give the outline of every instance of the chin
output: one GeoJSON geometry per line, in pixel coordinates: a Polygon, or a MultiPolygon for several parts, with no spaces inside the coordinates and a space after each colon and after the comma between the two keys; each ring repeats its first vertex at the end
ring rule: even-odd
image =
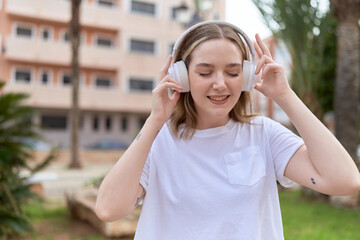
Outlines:
{"type": "Polygon", "coordinates": [[[230,111],[216,111],[216,110],[212,112],[212,116],[213,114],[214,118],[218,118],[220,119],[225,118],[229,118],[229,115],[230,111]]]}

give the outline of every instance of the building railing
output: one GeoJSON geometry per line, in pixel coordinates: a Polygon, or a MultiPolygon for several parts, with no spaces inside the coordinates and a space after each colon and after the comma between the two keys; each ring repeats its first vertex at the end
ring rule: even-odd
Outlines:
{"type": "MultiPolygon", "coordinates": [[[[44,20],[65,23],[69,23],[71,16],[71,8],[70,1],[58,0],[9,0],[6,4],[6,12],[9,14],[44,20]]],[[[104,7],[97,5],[83,2],[81,6],[81,17],[80,21],[82,25],[103,28],[113,30],[117,30],[121,19],[120,7],[104,7]]]]}
{"type": "MultiPolygon", "coordinates": [[[[120,88],[106,89],[97,89],[89,87],[82,87],[79,92],[79,100],[80,108],[84,110],[118,111],[126,112],[145,113],[150,113],[151,107],[151,94],[137,93],[124,93],[120,88]]],[[[42,108],[69,109],[71,106],[71,87],[49,86],[43,86],[35,84],[24,84],[10,83],[6,85],[6,92],[19,92],[28,93],[29,95],[27,102],[30,106],[42,108]]]]}
{"type": "MultiPolygon", "coordinates": [[[[61,65],[69,65],[71,61],[71,54],[70,43],[58,42],[48,42],[37,39],[29,39],[12,36],[7,36],[5,44],[5,57],[12,60],[23,61],[61,65]]],[[[92,45],[82,45],[80,48],[80,67],[88,67],[104,69],[115,70],[119,68],[119,63],[121,59],[120,49],[116,46],[109,48],[92,45]]]]}

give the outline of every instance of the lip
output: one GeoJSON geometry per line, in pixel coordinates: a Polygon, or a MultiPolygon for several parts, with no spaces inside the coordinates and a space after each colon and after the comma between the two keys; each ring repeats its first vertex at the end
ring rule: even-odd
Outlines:
{"type": "Polygon", "coordinates": [[[221,105],[226,103],[229,99],[230,95],[211,95],[206,97],[210,100],[211,103],[218,105],[221,105]]]}

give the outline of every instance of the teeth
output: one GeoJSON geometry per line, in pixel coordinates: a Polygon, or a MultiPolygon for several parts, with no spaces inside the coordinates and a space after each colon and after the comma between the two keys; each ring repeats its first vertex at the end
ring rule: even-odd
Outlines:
{"type": "Polygon", "coordinates": [[[209,96],[210,99],[212,100],[219,101],[224,100],[228,97],[227,96],[219,97],[213,97],[209,96]]]}

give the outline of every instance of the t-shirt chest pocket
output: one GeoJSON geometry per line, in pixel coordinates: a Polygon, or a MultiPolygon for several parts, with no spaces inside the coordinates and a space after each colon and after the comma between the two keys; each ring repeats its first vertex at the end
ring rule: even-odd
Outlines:
{"type": "Polygon", "coordinates": [[[227,154],[224,157],[225,162],[228,174],[229,182],[232,184],[247,186],[252,186],[259,182],[263,178],[265,177],[266,171],[266,167],[265,162],[262,156],[261,156],[259,148],[254,146],[252,146],[242,150],[241,152],[235,152],[227,154]]]}

